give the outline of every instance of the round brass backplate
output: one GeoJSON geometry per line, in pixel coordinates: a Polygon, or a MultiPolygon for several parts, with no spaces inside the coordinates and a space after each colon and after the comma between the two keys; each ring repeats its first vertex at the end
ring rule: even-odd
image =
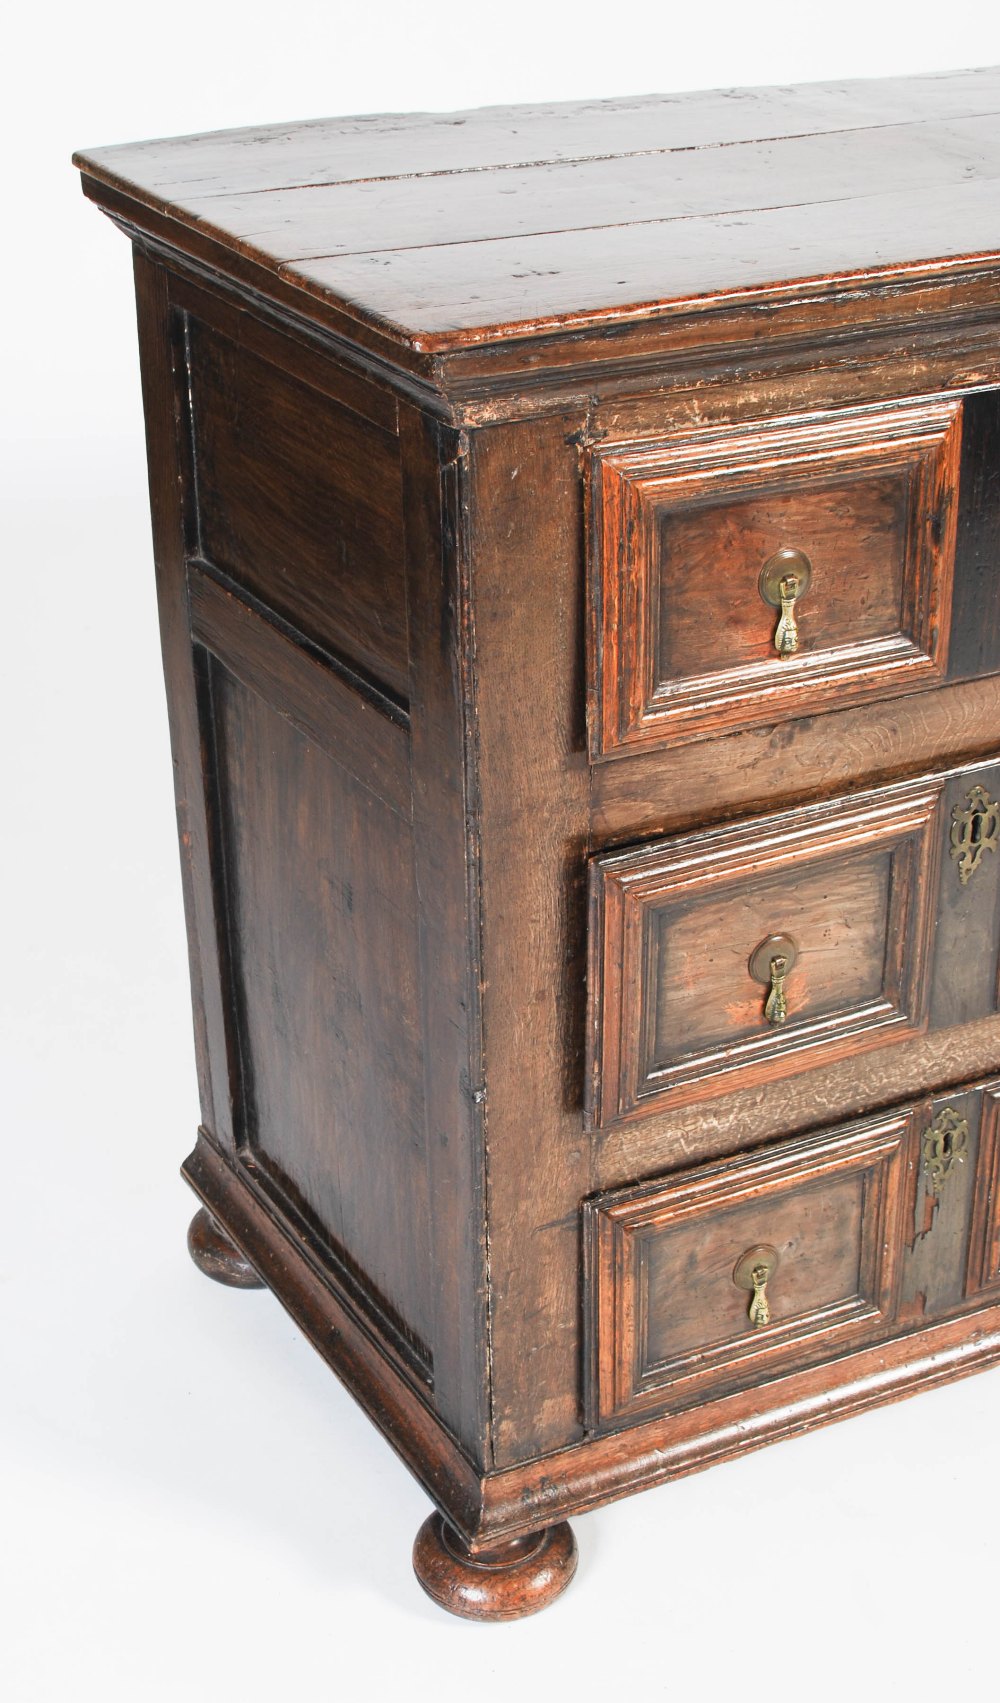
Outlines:
{"type": "Polygon", "coordinates": [[[759,576],[759,592],[764,601],[772,607],[779,608],[782,600],[782,583],[789,579],[796,580],[795,601],[801,600],[808,590],[812,575],[812,565],[808,557],[798,549],[782,547],[764,563],[759,576]]]}
{"type": "Polygon", "coordinates": [[[769,986],[771,982],[771,967],[773,958],[785,958],[785,976],[791,971],[798,957],[798,949],[791,937],[783,935],[773,935],[766,938],[754,951],[749,961],[749,972],[753,979],[762,985],[769,986]]]}
{"type": "Polygon", "coordinates": [[[733,1280],[737,1287],[751,1292],[755,1287],[753,1273],[763,1268],[769,1281],[772,1278],[780,1263],[780,1257],[776,1248],[771,1245],[763,1244],[748,1249],[739,1259],[734,1269],[733,1280]]]}

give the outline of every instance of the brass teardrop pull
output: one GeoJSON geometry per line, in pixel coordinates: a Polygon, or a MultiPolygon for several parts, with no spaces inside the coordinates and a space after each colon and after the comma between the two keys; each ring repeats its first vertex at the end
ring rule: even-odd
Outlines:
{"type": "Polygon", "coordinates": [[[798,950],[790,936],[774,935],[768,937],[756,948],[749,961],[750,976],[769,989],[763,1011],[764,1018],[776,1028],[788,1021],[789,1009],[786,980],[797,960],[798,950]]]}
{"type": "Polygon", "coordinates": [[[781,611],[773,639],[775,651],[783,660],[798,652],[800,640],[795,607],[808,590],[812,575],[812,566],[807,556],[797,549],[782,548],[766,561],[759,576],[759,590],[762,600],[781,611]]]}
{"type": "Polygon", "coordinates": [[[733,1280],[737,1287],[751,1291],[751,1297],[748,1307],[748,1319],[755,1329],[765,1328],[771,1321],[771,1309],[767,1294],[767,1284],[773,1277],[780,1262],[780,1256],[772,1245],[758,1245],[747,1250],[739,1259],[733,1273],[733,1280]]]}
{"type": "Polygon", "coordinates": [[[795,602],[799,595],[800,583],[795,575],[784,577],[780,583],[780,605],[781,613],[774,639],[775,648],[780,656],[784,657],[792,654],[798,650],[799,642],[798,628],[795,618],[795,602]]]}
{"type": "Polygon", "coordinates": [[[785,989],[785,977],[788,966],[787,958],[778,954],[770,960],[770,989],[764,1010],[765,1019],[774,1025],[782,1025],[787,1019],[788,1010],[785,989]]]}
{"type": "Polygon", "coordinates": [[[762,1263],[752,1267],[751,1276],[753,1287],[753,1295],[748,1312],[749,1319],[756,1329],[770,1324],[770,1311],[766,1294],[766,1286],[770,1273],[769,1268],[762,1263]]]}

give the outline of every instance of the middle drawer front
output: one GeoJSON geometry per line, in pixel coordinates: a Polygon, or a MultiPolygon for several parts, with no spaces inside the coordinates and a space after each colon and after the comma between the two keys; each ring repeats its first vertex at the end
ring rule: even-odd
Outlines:
{"type": "Polygon", "coordinates": [[[996,802],[1000,768],[981,764],[598,856],[591,860],[587,1112],[591,1127],[789,1075],[876,1046],[991,1013],[997,1007],[997,936],[1000,925],[1000,861],[994,850],[1000,824],[996,802]],[[949,964],[949,984],[942,995],[931,985],[936,934],[949,964]]]}

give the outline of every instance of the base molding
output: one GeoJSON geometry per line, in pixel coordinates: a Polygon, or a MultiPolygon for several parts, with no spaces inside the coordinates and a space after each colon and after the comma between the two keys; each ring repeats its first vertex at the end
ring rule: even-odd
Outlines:
{"type": "Polygon", "coordinates": [[[192,1188],[385,1437],[474,1556],[615,1499],[729,1459],[766,1444],[967,1376],[1000,1362],[1000,1303],[980,1308],[821,1364],[813,1369],[605,1435],[593,1435],[545,1457],[482,1473],[382,1352],[344,1301],[334,1294],[252,1188],[202,1133],[182,1171],[192,1188]]]}
{"type": "Polygon", "coordinates": [[[238,1172],[201,1130],[194,1150],[182,1166],[182,1175],[235,1244],[241,1249],[296,1324],[352,1394],[448,1520],[467,1541],[474,1543],[481,1527],[483,1479],[452,1436],[379,1347],[357,1313],[320,1276],[301,1246],[279,1222],[269,1201],[246,1174],[238,1172]]]}

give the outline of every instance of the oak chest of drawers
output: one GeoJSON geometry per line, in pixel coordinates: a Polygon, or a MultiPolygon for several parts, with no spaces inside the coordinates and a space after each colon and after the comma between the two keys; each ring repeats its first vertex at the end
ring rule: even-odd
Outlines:
{"type": "Polygon", "coordinates": [[[437,1503],[414,1552],[421,1583],[456,1612],[500,1619],[543,1607],[573,1575],[571,1512],[1000,1359],[1000,72],[983,71],[872,83],[303,124],[98,150],[78,157],[86,192],[126,231],[134,247],[156,560],[188,917],[204,1125],[184,1172],[204,1203],[190,1234],[196,1263],[225,1282],[269,1285],[437,1503]]]}

